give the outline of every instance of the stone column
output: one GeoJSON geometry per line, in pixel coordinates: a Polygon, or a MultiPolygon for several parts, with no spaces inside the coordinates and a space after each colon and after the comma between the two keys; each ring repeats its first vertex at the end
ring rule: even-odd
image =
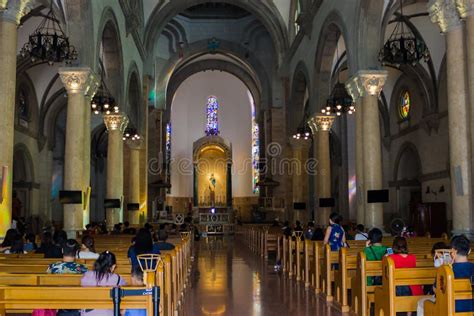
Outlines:
{"type": "MultiPolygon", "coordinates": [[[[106,199],[119,199],[123,201],[123,133],[128,124],[128,117],[124,114],[112,114],[108,115],[104,115],[104,121],[108,131],[107,171],[107,180],[106,199]]],[[[113,208],[106,210],[106,220],[108,229],[113,228],[113,225],[123,221],[123,202],[119,209],[113,208]]]]}
{"type": "MultiPolygon", "coordinates": [[[[467,79],[465,75],[466,61],[463,25],[455,4],[463,13],[461,4],[470,4],[472,1],[451,1],[431,0],[428,5],[428,9],[432,22],[438,24],[441,30],[446,36],[446,50],[448,105],[450,164],[453,219],[453,233],[458,234],[463,233],[469,235],[473,233],[472,220],[472,199],[471,132],[470,128],[471,116],[468,101],[467,79]]],[[[468,33],[468,45],[474,41],[471,37],[474,30],[470,29],[468,33]]],[[[472,18],[468,18],[468,26],[472,25],[472,18]]],[[[469,64],[469,72],[474,66],[469,64]]]]}
{"type": "Polygon", "coordinates": [[[365,200],[364,177],[364,167],[363,132],[363,110],[356,78],[352,77],[346,84],[347,91],[350,93],[353,99],[356,104],[356,138],[355,136],[356,146],[356,190],[357,212],[357,223],[361,224],[365,223],[365,200]]]}
{"type": "MultiPolygon", "coordinates": [[[[363,197],[366,202],[367,190],[381,190],[383,184],[381,140],[378,101],[378,97],[385,83],[388,73],[384,70],[366,70],[358,72],[350,81],[355,81],[361,100],[362,115],[358,123],[362,120],[362,132],[363,172],[363,197]]],[[[380,203],[364,203],[365,213],[365,225],[369,228],[375,227],[383,229],[383,205],[380,203]]]]}
{"type": "Polygon", "coordinates": [[[0,3],[0,101],[0,122],[2,137],[0,137],[0,183],[4,183],[5,187],[0,187],[0,215],[0,238],[3,238],[6,232],[10,228],[12,209],[12,187],[14,135],[15,92],[16,88],[16,70],[17,48],[17,27],[20,21],[21,17],[31,9],[29,1],[15,0],[2,0],[0,3]],[[5,179],[1,180],[4,175],[5,179]],[[5,174],[1,171],[4,170],[5,174]]]}
{"type": "Polygon", "coordinates": [[[291,138],[290,143],[293,153],[293,158],[290,166],[291,170],[288,170],[292,176],[292,203],[306,203],[306,210],[293,210],[294,217],[292,219],[301,221],[303,225],[309,220],[310,216],[308,212],[308,193],[309,179],[305,164],[308,159],[309,144],[310,140],[298,139],[291,138]]]}
{"type": "MultiPolygon", "coordinates": [[[[317,198],[331,198],[331,169],[330,156],[329,133],[335,118],[334,116],[322,115],[317,115],[309,119],[308,122],[313,133],[313,137],[317,137],[316,144],[316,151],[317,167],[316,182],[317,198]]],[[[326,225],[332,208],[319,208],[319,200],[317,200],[315,208],[319,211],[314,215],[318,225],[326,225]]]]}
{"type": "MultiPolygon", "coordinates": [[[[133,141],[131,140],[127,142],[130,151],[129,168],[129,182],[128,199],[128,203],[140,203],[140,155],[141,145],[140,141],[133,141]]],[[[131,224],[139,224],[140,210],[128,211],[128,219],[131,224]]]]}
{"type": "MultiPolygon", "coordinates": [[[[85,112],[86,95],[95,92],[90,90],[97,87],[96,80],[90,68],[84,67],[63,67],[59,69],[60,77],[67,91],[68,97],[66,127],[65,161],[64,168],[64,190],[78,191],[85,192],[84,179],[84,174],[90,173],[90,169],[85,171],[84,158],[85,145],[84,147],[86,117],[85,112]]],[[[68,234],[69,237],[75,237],[75,232],[83,229],[83,221],[84,205],[78,204],[66,204],[64,207],[64,229],[68,234]]]]}

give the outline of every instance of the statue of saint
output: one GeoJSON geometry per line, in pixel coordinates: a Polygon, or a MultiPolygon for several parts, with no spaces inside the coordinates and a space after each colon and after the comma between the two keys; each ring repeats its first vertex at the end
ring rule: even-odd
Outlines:
{"type": "Polygon", "coordinates": [[[215,196],[216,180],[213,173],[212,173],[209,179],[209,183],[210,197],[211,206],[214,206],[215,204],[215,196]]]}

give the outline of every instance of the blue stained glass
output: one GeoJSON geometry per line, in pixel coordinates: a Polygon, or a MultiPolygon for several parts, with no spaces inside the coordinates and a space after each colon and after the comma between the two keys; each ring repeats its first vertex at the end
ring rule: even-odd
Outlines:
{"type": "Polygon", "coordinates": [[[219,106],[217,98],[215,96],[211,96],[208,98],[207,105],[206,114],[207,118],[205,134],[208,136],[212,136],[219,135],[218,122],[218,110],[219,106]]]}
{"type": "MultiPolygon", "coordinates": [[[[171,134],[172,130],[170,121],[166,125],[166,130],[165,149],[166,169],[166,173],[167,183],[169,184],[171,181],[171,134]]],[[[170,187],[169,189],[168,187],[167,192],[167,193],[171,193],[170,187]]]]}
{"type": "Polygon", "coordinates": [[[259,126],[256,120],[256,115],[254,109],[252,112],[252,185],[254,194],[259,194],[259,188],[257,184],[259,180],[259,160],[260,154],[259,131],[259,126]]]}

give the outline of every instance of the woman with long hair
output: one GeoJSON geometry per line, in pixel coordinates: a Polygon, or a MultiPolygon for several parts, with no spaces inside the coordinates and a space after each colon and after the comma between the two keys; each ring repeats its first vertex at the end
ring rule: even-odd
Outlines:
{"type": "MultiPolygon", "coordinates": [[[[114,272],[116,268],[116,257],[113,253],[109,251],[105,251],[99,255],[98,259],[94,262],[94,270],[85,273],[81,280],[81,286],[86,287],[102,287],[100,286],[109,287],[122,286],[126,284],[123,278],[114,272]]],[[[113,310],[88,310],[81,312],[81,315],[88,316],[113,316],[113,310]]]]}
{"type": "Polygon", "coordinates": [[[10,249],[18,238],[19,233],[18,233],[16,229],[8,229],[5,236],[3,241],[0,247],[0,252],[5,252],[5,251],[10,249]]]}
{"type": "Polygon", "coordinates": [[[139,262],[138,261],[137,256],[144,254],[160,254],[159,247],[155,244],[153,242],[152,234],[149,230],[145,228],[141,228],[138,232],[135,238],[135,243],[129,248],[128,252],[128,256],[132,265],[132,269],[139,266],[139,262]]]}
{"type": "Polygon", "coordinates": [[[80,259],[97,259],[99,256],[99,254],[95,252],[95,242],[93,237],[89,235],[85,235],[82,239],[81,249],[78,253],[77,258],[80,259]]]}

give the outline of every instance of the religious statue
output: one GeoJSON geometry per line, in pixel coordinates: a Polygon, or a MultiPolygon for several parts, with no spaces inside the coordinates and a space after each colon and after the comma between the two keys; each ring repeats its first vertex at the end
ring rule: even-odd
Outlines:
{"type": "Polygon", "coordinates": [[[210,197],[211,206],[214,206],[215,204],[215,196],[216,180],[213,173],[212,173],[209,179],[209,183],[210,197]]]}

